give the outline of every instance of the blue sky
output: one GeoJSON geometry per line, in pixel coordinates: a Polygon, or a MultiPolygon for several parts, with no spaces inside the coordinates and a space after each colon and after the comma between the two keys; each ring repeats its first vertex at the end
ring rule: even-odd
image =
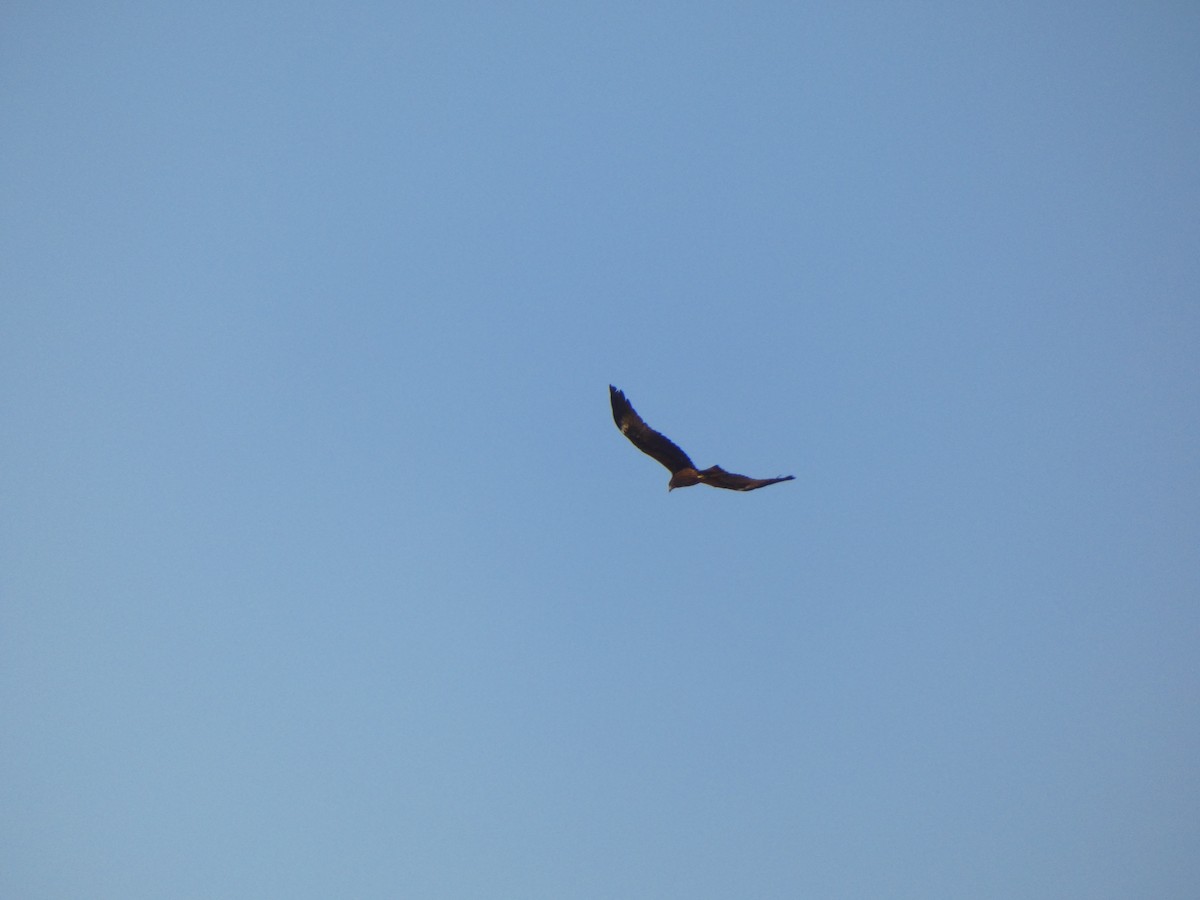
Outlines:
{"type": "Polygon", "coordinates": [[[259,4],[15,4],[0,27],[1,142],[0,473],[1,895],[14,897],[887,898],[1193,898],[1200,879],[1200,168],[1200,12],[1190,4],[259,4]],[[751,493],[666,489],[667,472],[620,437],[607,409],[610,382],[701,464],[798,480],[751,493]]]}

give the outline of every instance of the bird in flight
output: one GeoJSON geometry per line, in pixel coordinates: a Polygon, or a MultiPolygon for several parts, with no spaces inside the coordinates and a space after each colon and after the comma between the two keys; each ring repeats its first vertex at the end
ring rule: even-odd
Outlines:
{"type": "Polygon", "coordinates": [[[737,491],[749,491],[780,482],[795,479],[792,475],[766,479],[756,479],[726,471],[717,465],[698,471],[688,455],[668,438],[649,427],[633,408],[622,391],[610,385],[610,397],[614,421],[619,429],[636,447],[668,468],[672,474],[667,490],[699,484],[737,491]]]}

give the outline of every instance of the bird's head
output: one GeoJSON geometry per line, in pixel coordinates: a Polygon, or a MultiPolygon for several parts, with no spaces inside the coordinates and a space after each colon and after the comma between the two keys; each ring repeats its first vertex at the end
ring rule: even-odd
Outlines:
{"type": "Polygon", "coordinates": [[[668,492],[677,488],[690,486],[699,483],[702,479],[701,475],[694,469],[690,468],[686,468],[673,473],[668,486],[668,492]]]}

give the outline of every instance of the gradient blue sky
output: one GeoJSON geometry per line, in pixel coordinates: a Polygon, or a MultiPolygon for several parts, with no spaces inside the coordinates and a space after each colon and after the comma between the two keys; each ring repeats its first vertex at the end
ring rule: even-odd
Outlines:
{"type": "Polygon", "coordinates": [[[1200,880],[1200,8],[1193,3],[415,4],[13,2],[0,16],[1,502],[0,895],[16,898],[1072,898],[1196,898],[1200,880]],[[666,494],[667,472],[620,437],[607,409],[610,381],[702,464],[798,480],[747,495],[699,488],[666,494]]]}

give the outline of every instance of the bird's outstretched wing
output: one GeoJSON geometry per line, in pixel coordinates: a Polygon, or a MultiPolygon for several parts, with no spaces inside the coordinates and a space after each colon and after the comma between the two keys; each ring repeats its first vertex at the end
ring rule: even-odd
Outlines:
{"type": "Polygon", "coordinates": [[[610,385],[610,397],[614,421],[623,434],[641,451],[652,457],[674,473],[683,469],[695,467],[688,455],[668,438],[649,427],[633,408],[622,391],[610,385]]]}
{"type": "Polygon", "coordinates": [[[728,472],[717,465],[704,470],[701,474],[703,483],[713,487],[741,491],[749,491],[787,480],[794,480],[794,476],[784,476],[766,479],[756,479],[742,475],[728,472]]]}

